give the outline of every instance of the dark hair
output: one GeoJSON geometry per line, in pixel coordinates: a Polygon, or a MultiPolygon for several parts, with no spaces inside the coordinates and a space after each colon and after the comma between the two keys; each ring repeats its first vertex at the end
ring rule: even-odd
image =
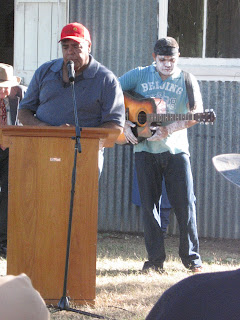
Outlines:
{"type": "Polygon", "coordinates": [[[157,55],[168,55],[170,56],[178,53],[179,51],[179,46],[177,42],[174,38],[170,37],[165,37],[167,38],[162,38],[158,40],[157,41],[154,47],[154,53],[157,55]]]}

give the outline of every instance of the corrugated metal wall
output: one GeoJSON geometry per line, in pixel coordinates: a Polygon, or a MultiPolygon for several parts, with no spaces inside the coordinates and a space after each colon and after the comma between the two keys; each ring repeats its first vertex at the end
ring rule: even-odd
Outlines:
{"type": "Polygon", "coordinates": [[[212,162],[212,157],[219,154],[230,153],[240,153],[240,122],[239,118],[240,110],[240,82],[209,82],[201,81],[200,86],[205,108],[209,107],[215,110],[217,118],[213,126],[196,125],[189,130],[189,139],[192,158],[192,165],[195,184],[195,189],[197,200],[198,226],[200,236],[208,237],[235,238],[240,238],[240,190],[222,177],[214,168],[212,162]]]}
{"type": "MultiPolygon", "coordinates": [[[[240,153],[240,125],[239,121],[240,105],[240,82],[209,82],[201,81],[200,85],[205,108],[213,108],[217,114],[217,118],[213,126],[197,125],[189,129],[189,139],[191,155],[191,160],[197,200],[197,215],[199,235],[203,237],[230,238],[236,239],[240,237],[240,192],[238,188],[227,181],[217,173],[212,164],[212,156],[224,153],[240,153]]],[[[108,67],[119,76],[128,70],[139,65],[146,65],[152,62],[151,54],[153,46],[157,38],[157,15],[158,7],[157,0],[82,0],[80,1],[70,1],[70,22],[79,21],[89,28],[92,36],[93,46],[93,54],[96,59],[108,67]]],[[[134,164],[132,146],[115,146],[114,148],[105,150],[105,160],[103,173],[100,179],[99,188],[99,231],[143,232],[143,226],[141,216],[141,209],[131,203],[133,171],[134,164]]],[[[176,219],[172,214],[169,232],[173,234],[178,233],[176,219]]]]}
{"type": "Polygon", "coordinates": [[[157,39],[157,30],[158,0],[77,0],[79,1],[71,0],[69,6],[70,11],[69,16],[70,22],[76,21],[85,25],[90,31],[92,39],[92,52],[94,57],[100,62],[106,66],[118,76],[120,76],[125,72],[138,65],[146,65],[152,62],[152,49],[157,39]]]}
{"type": "MultiPolygon", "coordinates": [[[[199,235],[204,237],[227,238],[240,239],[240,190],[222,177],[215,169],[212,163],[212,157],[219,154],[230,153],[240,153],[240,122],[239,118],[240,110],[240,82],[211,82],[201,81],[200,86],[205,107],[213,108],[217,114],[217,118],[213,126],[196,125],[188,130],[192,165],[195,189],[195,193],[197,198],[197,215],[199,235]]],[[[170,229],[172,233],[177,233],[177,224],[175,219],[172,219],[170,229]]]]}

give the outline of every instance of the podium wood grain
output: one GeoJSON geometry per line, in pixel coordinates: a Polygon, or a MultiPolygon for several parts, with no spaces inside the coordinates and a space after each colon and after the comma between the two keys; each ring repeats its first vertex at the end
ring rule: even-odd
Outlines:
{"type": "MultiPolygon", "coordinates": [[[[16,275],[24,272],[31,278],[33,285],[40,293],[46,302],[52,304],[57,304],[62,296],[63,290],[68,223],[71,193],[71,184],[75,141],[68,137],[55,137],[50,135],[37,137],[26,134],[22,136],[18,133],[12,135],[5,131],[6,137],[3,132],[3,139],[9,146],[9,197],[8,220],[8,242],[7,273],[16,275]]],[[[94,303],[96,287],[96,261],[97,227],[98,189],[98,153],[99,137],[89,138],[89,132],[86,137],[81,139],[82,152],[77,157],[77,171],[73,213],[67,294],[72,299],[78,304],[94,303]]]]}

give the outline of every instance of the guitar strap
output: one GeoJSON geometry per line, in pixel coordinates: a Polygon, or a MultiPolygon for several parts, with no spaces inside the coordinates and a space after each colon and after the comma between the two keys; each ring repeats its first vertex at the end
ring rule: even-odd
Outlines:
{"type": "Polygon", "coordinates": [[[193,90],[191,78],[190,74],[187,72],[183,71],[184,78],[187,92],[188,97],[189,101],[190,110],[191,112],[194,108],[195,104],[193,90]]]}

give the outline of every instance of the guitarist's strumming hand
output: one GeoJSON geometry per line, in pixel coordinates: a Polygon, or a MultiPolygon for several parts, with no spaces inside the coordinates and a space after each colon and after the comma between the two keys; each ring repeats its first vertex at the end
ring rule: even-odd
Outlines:
{"type": "Polygon", "coordinates": [[[128,120],[126,120],[125,123],[125,125],[123,130],[127,143],[136,144],[138,143],[138,140],[137,139],[132,132],[131,128],[132,128],[136,126],[137,125],[128,120]]]}
{"type": "Polygon", "coordinates": [[[149,141],[159,141],[166,138],[167,137],[169,133],[167,128],[165,127],[154,126],[153,128],[151,125],[150,129],[152,130],[156,130],[156,131],[153,135],[152,137],[146,139],[149,141]]]}

